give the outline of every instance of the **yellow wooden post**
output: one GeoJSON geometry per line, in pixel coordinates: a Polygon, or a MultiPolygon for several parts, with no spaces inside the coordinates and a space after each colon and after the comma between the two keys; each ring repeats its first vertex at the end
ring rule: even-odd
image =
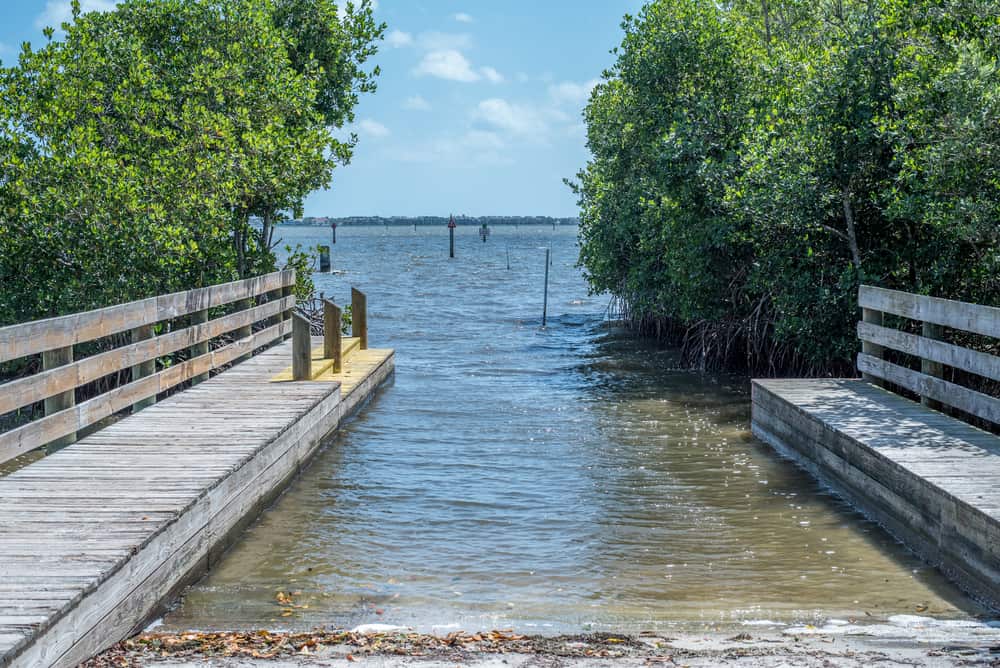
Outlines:
{"type": "Polygon", "coordinates": [[[342,369],[342,355],[341,326],[342,318],[341,309],[330,300],[324,298],[324,358],[334,359],[333,371],[338,374],[342,369]]]}
{"type": "Polygon", "coordinates": [[[365,351],[368,347],[368,335],[366,305],[366,295],[355,288],[352,287],[352,336],[360,339],[360,349],[365,351]]]}
{"type": "Polygon", "coordinates": [[[311,380],[311,340],[310,321],[299,313],[293,313],[292,318],[293,322],[292,345],[292,370],[293,380],[311,380]]]}

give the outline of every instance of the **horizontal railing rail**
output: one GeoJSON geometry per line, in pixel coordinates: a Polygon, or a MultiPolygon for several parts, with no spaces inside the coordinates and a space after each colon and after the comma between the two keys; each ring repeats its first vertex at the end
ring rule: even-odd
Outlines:
{"type": "Polygon", "coordinates": [[[945,379],[945,367],[1000,383],[1000,357],[981,350],[975,350],[946,341],[946,328],[1000,340],[1000,308],[919,295],[869,286],[860,286],[859,303],[863,316],[856,329],[863,348],[856,362],[864,377],[873,382],[889,382],[920,396],[922,403],[932,408],[951,407],[991,423],[1000,425],[1000,399],[979,391],[945,379]],[[920,323],[920,335],[885,326],[885,314],[920,323]],[[885,350],[890,350],[917,358],[921,361],[919,371],[886,359],[885,350]]]}
{"type": "Polygon", "coordinates": [[[206,379],[211,371],[246,358],[255,350],[291,335],[295,271],[282,271],[239,281],[160,296],[101,309],[0,328],[0,363],[39,354],[43,355],[41,372],[0,384],[0,416],[45,401],[45,416],[0,433],[0,464],[45,445],[65,445],[75,440],[77,432],[131,406],[138,410],[155,400],[155,396],[188,381],[197,382],[206,379]],[[130,380],[76,405],[75,391],[104,377],[131,370],[130,380]],[[129,332],[132,343],[74,360],[74,346],[129,332]],[[186,358],[157,372],[155,360],[186,350],[186,358]],[[210,310],[231,305],[235,310],[210,319],[210,310]],[[174,326],[160,335],[154,335],[155,324],[169,321],[174,326]],[[212,350],[209,342],[226,334],[233,338],[212,350]],[[263,322],[259,331],[253,332],[253,326],[263,322]]]}

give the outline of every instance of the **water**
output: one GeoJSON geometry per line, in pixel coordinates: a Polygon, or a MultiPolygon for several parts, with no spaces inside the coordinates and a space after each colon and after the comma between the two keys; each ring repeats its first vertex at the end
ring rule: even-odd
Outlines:
{"type": "MultiPolygon", "coordinates": [[[[332,438],[307,471],[163,621],[170,628],[354,626],[363,623],[401,624],[424,630],[508,628],[547,633],[611,629],[622,632],[720,624],[809,623],[835,618],[866,623],[904,614],[961,619],[982,612],[946,581],[749,434],[748,383],[744,378],[697,374],[678,369],[674,353],[632,340],[601,325],[608,298],[589,294],[576,263],[575,229],[498,227],[485,245],[472,229],[458,229],[457,259],[449,261],[446,229],[341,227],[332,254],[334,267],[347,273],[316,276],[317,288],[348,304],[350,284],[368,292],[371,345],[397,348],[397,378],[332,438]],[[544,248],[552,246],[548,328],[541,328],[544,248]],[[292,604],[278,602],[278,591],[291,594],[292,604]]],[[[328,243],[328,228],[287,228],[286,243],[328,243]]]]}

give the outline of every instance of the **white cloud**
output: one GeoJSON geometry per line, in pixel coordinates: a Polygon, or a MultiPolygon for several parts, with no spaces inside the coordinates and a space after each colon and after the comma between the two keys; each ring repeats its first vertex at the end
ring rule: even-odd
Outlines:
{"type": "Polygon", "coordinates": [[[480,68],[481,75],[492,83],[503,83],[505,79],[496,69],[487,66],[480,68]]]}
{"type": "MultiPolygon", "coordinates": [[[[71,0],[48,0],[42,13],[37,16],[34,22],[35,27],[40,30],[49,27],[59,29],[62,23],[72,21],[71,0]]],[[[81,9],[83,13],[94,11],[111,11],[117,3],[113,0],[81,0],[81,9]]]]}
{"type": "Polygon", "coordinates": [[[391,30],[386,36],[386,41],[391,47],[398,48],[410,46],[414,43],[413,35],[399,30],[391,30]]]}
{"type": "Polygon", "coordinates": [[[474,82],[480,80],[481,75],[474,70],[469,62],[461,52],[453,50],[433,51],[427,53],[413,72],[418,75],[427,75],[449,80],[464,82],[474,82]]]}
{"type": "Polygon", "coordinates": [[[555,84],[549,86],[549,95],[556,104],[577,106],[578,107],[586,103],[592,90],[600,81],[599,79],[593,79],[584,83],[566,82],[562,82],[555,84]]]}
{"type": "Polygon", "coordinates": [[[426,99],[419,95],[415,95],[407,98],[403,103],[403,108],[411,110],[422,111],[428,111],[432,108],[430,103],[426,99]]]}
{"type": "Polygon", "coordinates": [[[474,21],[472,16],[464,12],[460,12],[455,14],[453,18],[457,21],[463,23],[473,23],[474,21]]]}
{"type": "Polygon", "coordinates": [[[363,119],[358,123],[358,127],[362,134],[366,134],[376,139],[386,137],[390,134],[390,130],[383,124],[370,119],[363,119]]]}
{"type": "Polygon", "coordinates": [[[495,128],[517,135],[544,135],[548,129],[548,123],[543,114],[529,106],[511,103],[501,98],[491,98],[480,102],[475,111],[476,118],[495,128]]]}

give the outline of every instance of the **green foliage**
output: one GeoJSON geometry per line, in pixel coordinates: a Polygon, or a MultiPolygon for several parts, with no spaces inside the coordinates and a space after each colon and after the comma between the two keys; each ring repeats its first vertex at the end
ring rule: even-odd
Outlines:
{"type": "Polygon", "coordinates": [[[573,184],[581,203],[581,262],[594,288],[622,296],[637,324],[682,334],[692,361],[772,373],[794,369],[823,373],[849,371],[855,351],[856,291],[859,282],[992,304],[1000,293],[1000,225],[1000,88],[996,63],[1000,50],[1000,8],[972,0],[741,0],[727,4],[700,0],[655,0],[623,23],[625,35],[614,65],[595,90],[585,112],[592,159],[573,184]]]}
{"type": "Polygon", "coordinates": [[[335,166],[349,161],[354,143],[337,141],[331,130],[349,120],[359,93],[373,91],[376,72],[362,69],[385,27],[374,23],[368,1],[347,8],[340,19],[333,0],[126,0],[109,12],[82,13],[75,2],[72,22],[64,24],[65,38],[35,50],[26,44],[16,66],[0,70],[0,301],[0,324],[69,312],[262,273],[275,268],[274,225],[300,205],[311,191],[328,186],[335,166]]]}

